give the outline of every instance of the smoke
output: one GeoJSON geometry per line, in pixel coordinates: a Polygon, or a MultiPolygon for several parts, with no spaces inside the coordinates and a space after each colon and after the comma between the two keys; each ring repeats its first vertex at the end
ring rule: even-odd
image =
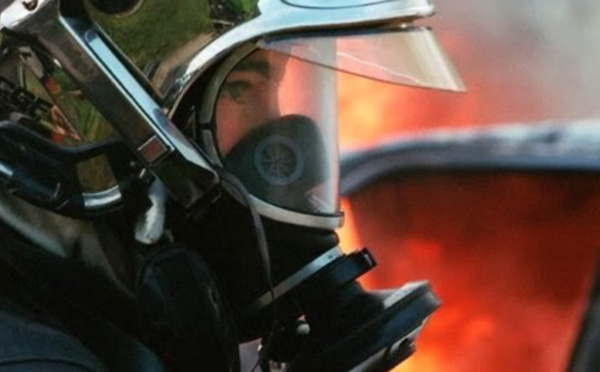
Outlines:
{"type": "Polygon", "coordinates": [[[453,33],[454,37],[464,41],[459,54],[451,52],[466,75],[473,84],[473,93],[492,99],[483,103],[495,114],[485,116],[482,122],[523,120],[531,121],[546,119],[588,117],[599,115],[600,71],[597,67],[600,59],[600,48],[596,48],[597,38],[600,33],[600,2],[589,0],[577,0],[573,1],[555,0],[506,1],[498,2],[486,1],[470,2],[463,1],[440,2],[437,25],[443,35],[447,32],[453,33]],[[476,73],[478,78],[469,78],[472,73],[476,73]]]}
{"type": "Polygon", "coordinates": [[[419,24],[432,26],[466,83],[468,94],[446,93],[387,85],[345,75],[340,80],[341,103],[342,145],[346,147],[362,147],[376,143],[390,136],[443,127],[469,126],[513,122],[537,122],[551,120],[580,119],[600,117],[600,70],[597,66],[600,59],[600,49],[597,45],[597,38],[600,33],[600,3],[592,0],[576,0],[480,1],[455,0],[439,2],[437,15],[430,19],[420,20],[419,24]]]}

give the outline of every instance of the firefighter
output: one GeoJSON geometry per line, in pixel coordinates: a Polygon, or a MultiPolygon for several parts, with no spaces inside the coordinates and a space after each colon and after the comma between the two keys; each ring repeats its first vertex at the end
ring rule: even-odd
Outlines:
{"type": "Polygon", "coordinates": [[[263,338],[259,363],[265,371],[273,361],[291,371],[388,370],[410,355],[415,336],[439,303],[426,283],[413,283],[392,291],[365,291],[355,280],[376,265],[367,249],[348,254],[342,251],[335,231],[343,222],[339,199],[337,81],[345,73],[399,85],[459,91],[464,87],[429,28],[414,25],[413,20],[434,14],[429,0],[368,1],[364,0],[184,0],[178,1],[42,0],[2,4],[2,123],[0,127],[0,177],[3,187],[0,206],[0,345],[0,368],[9,371],[237,371],[240,367],[238,343],[263,338]]]}

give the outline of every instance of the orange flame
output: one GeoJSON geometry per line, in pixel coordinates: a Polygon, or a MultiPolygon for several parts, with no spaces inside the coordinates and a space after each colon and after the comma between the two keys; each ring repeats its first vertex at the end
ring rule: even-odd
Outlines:
{"type": "MultiPolygon", "coordinates": [[[[600,178],[593,176],[487,174],[464,176],[408,176],[401,181],[377,185],[344,202],[347,224],[340,232],[345,247],[357,247],[364,241],[381,264],[361,280],[366,287],[397,287],[406,281],[429,279],[445,304],[433,316],[417,342],[416,354],[396,368],[394,372],[500,372],[511,371],[556,372],[565,370],[578,332],[598,254],[597,245],[600,241],[600,178]]],[[[339,78],[341,141],[343,147],[371,146],[394,135],[416,132],[441,126],[467,126],[476,123],[496,123],[493,119],[502,116],[483,104],[485,94],[458,95],[390,86],[349,76],[339,78]]],[[[517,111],[509,113],[511,117],[520,117],[517,111]]]]}
{"type": "Polygon", "coordinates": [[[343,231],[342,236],[356,236],[369,244],[381,264],[367,276],[367,287],[396,287],[407,281],[428,278],[445,304],[432,316],[417,344],[417,353],[393,371],[400,372],[429,372],[522,371],[557,372],[565,369],[577,334],[598,255],[597,244],[600,240],[600,233],[596,227],[600,221],[600,176],[515,175],[498,174],[461,176],[446,175],[414,176],[400,182],[390,182],[378,185],[362,192],[344,204],[350,211],[353,223],[345,227],[354,231],[343,231]]]}

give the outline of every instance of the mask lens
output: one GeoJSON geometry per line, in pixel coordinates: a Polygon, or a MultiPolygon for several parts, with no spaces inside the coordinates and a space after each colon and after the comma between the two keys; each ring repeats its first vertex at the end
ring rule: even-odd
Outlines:
{"type": "Polygon", "coordinates": [[[271,204],[296,211],[314,214],[332,214],[338,212],[338,164],[336,72],[274,51],[258,50],[247,57],[232,70],[224,82],[216,106],[216,134],[218,146],[225,168],[239,177],[253,195],[271,204]]]}

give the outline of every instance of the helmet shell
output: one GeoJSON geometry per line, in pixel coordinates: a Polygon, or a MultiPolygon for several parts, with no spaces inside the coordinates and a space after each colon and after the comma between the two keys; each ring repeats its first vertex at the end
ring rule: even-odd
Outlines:
{"type": "Polygon", "coordinates": [[[167,111],[174,112],[184,94],[197,78],[222,57],[239,45],[249,41],[255,41],[267,35],[327,29],[339,29],[399,22],[406,22],[433,14],[434,8],[430,0],[335,0],[324,2],[320,0],[180,0],[167,2],[159,0],[143,0],[130,12],[118,15],[102,13],[88,3],[88,9],[91,17],[103,30],[132,63],[146,76],[167,111]]]}

